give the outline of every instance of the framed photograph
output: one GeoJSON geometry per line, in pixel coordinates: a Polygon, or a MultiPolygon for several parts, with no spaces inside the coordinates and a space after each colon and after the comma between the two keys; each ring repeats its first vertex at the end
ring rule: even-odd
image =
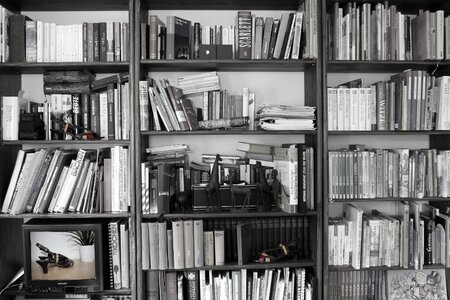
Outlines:
{"type": "Polygon", "coordinates": [[[447,299],[446,277],[444,269],[428,269],[426,270],[399,270],[387,271],[387,279],[388,299],[393,300],[416,300],[420,299],[427,300],[446,300],[447,299]]]}

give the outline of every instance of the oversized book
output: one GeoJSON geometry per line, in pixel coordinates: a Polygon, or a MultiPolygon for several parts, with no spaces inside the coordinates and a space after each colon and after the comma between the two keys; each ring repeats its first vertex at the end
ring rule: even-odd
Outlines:
{"type": "Polygon", "coordinates": [[[237,59],[251,59],[252,49],[252,17],[250,11],[239,11],[237,17],[238,38],[237,53],[237,59]]]}

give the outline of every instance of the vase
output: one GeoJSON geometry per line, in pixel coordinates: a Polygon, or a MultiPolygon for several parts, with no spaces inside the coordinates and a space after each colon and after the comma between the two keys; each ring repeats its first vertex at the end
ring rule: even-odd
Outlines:
{"type": "Polygon", "coordinates": [[[83,245],[85,246],[80,246],[80,258],[82,262],[93,262],[95,259],[95,246],[93,245],[83,245]]]}

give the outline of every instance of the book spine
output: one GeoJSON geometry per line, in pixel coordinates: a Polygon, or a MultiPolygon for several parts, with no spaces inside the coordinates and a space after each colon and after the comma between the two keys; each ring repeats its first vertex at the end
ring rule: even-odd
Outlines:
{"type": "Polygon", "coordinates": [[[237,49],[238,59],[251,59],[252,49],[252,19],[251,12],[247,11],[239,11],[237,17],[237,24],[236,24],[238,32],[238,45],[237,49]]]}
{"type": "Polygon", "coordinates": [[[26,39],[25,43],[26,51],[26,62],[33,63],[33,62],[37,62],[37,22],[35,21],[26,21],[25,27],[26,35],[26,39]]]}
{"type": "Polygon", "coordinates": [[[109,225],[110,245],[109,245],[111,253],[112,259],[113,269],[112,267],[113,273],[114,289],[121,289],[121,275],[120,252],[120,243],[119,226],[117,222],[110,222],[109,225]]]}

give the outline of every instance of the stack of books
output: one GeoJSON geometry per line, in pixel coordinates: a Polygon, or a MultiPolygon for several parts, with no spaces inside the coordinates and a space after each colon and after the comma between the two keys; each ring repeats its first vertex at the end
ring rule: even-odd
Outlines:
{"type": "Polygon", "coordinates": [[[314,122],[315,116],[315,107],[309,107],[307,106],[299,107],[283,105],[263,105],[256,111],[256,118],[258,121],[258,126],[263,130],[315,130],[315,126],[314,122]]]}

